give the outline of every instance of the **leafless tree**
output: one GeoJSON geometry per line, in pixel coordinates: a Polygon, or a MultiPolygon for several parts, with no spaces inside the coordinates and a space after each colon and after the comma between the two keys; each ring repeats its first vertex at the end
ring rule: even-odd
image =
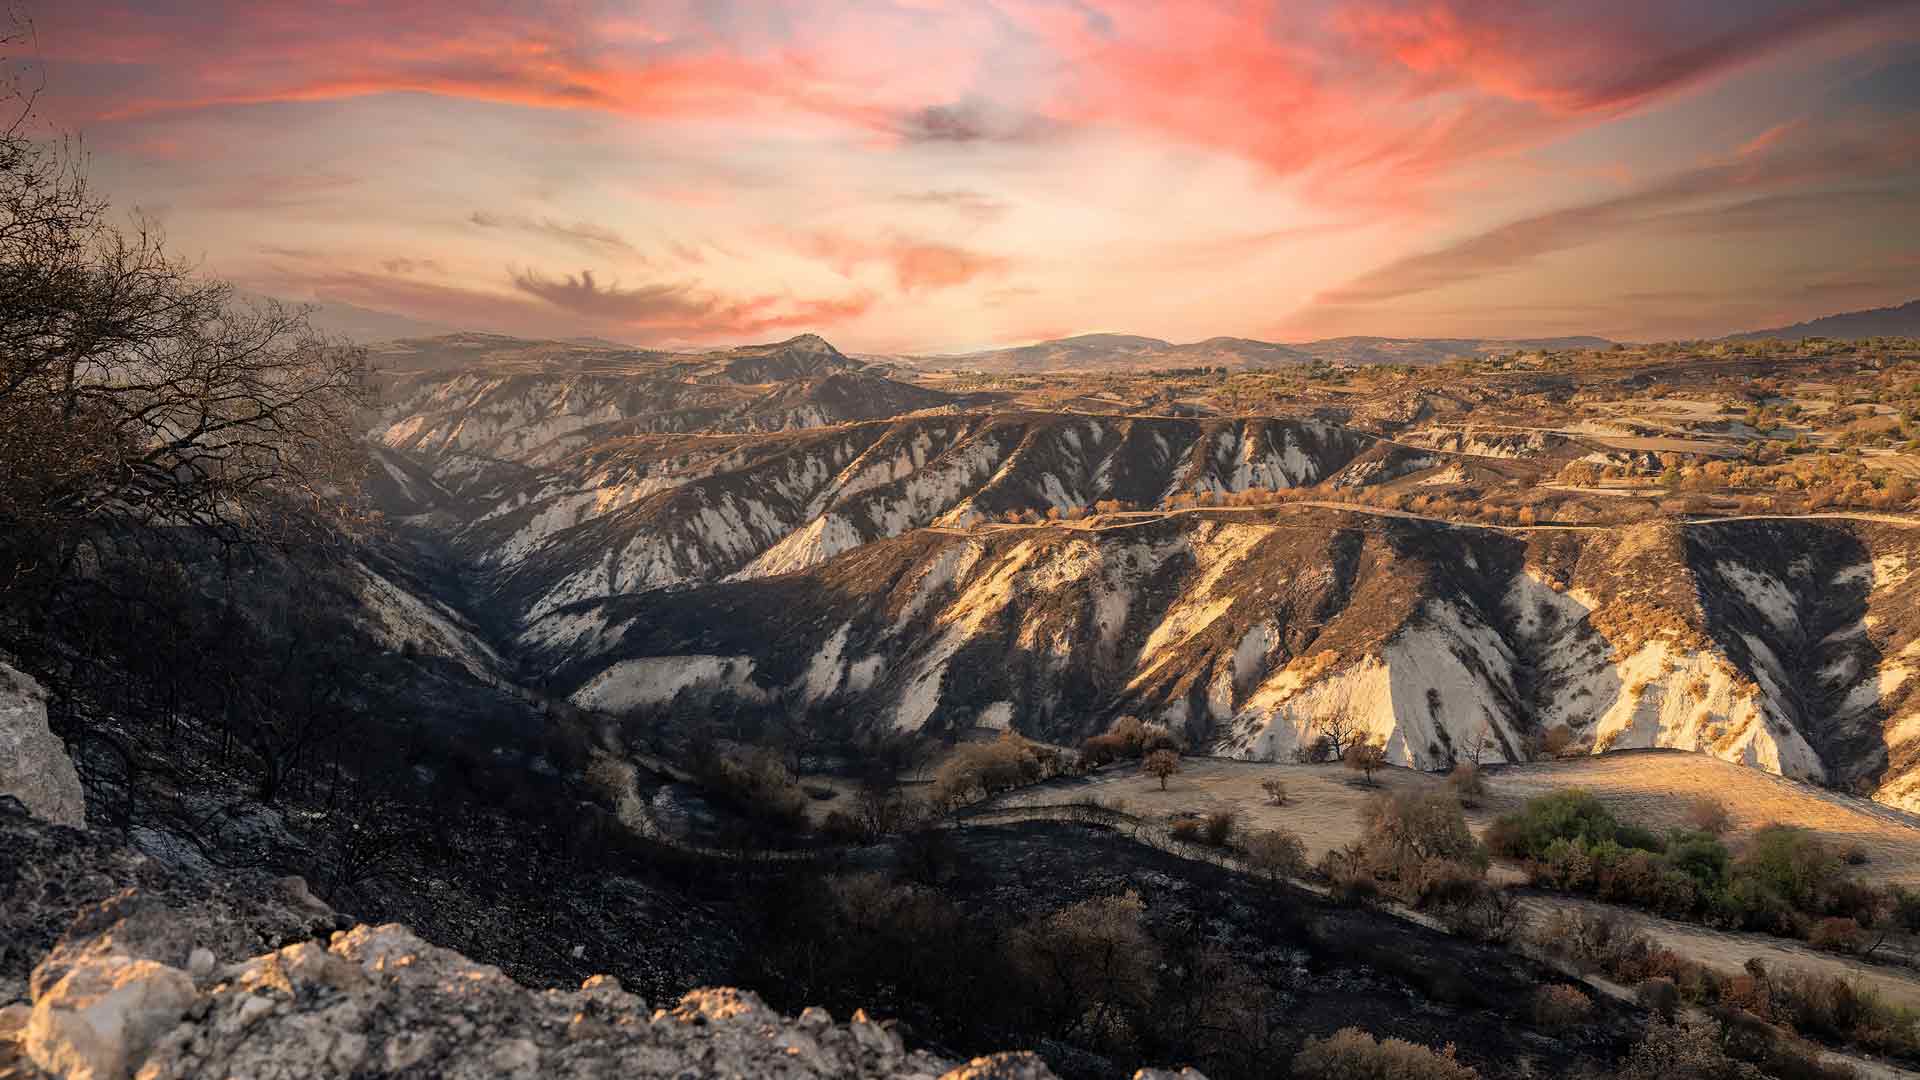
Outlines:
{"type": "MultiPolygon", "coordinates": [[[[0,134],[0,592],[19,588],[24,581],[55,582],[93,547],[158,527],[190,526],[228,541],[260,538],[291,522],[321,522],[334,512],[356,460],[351,423],[364,387],[364,354],[323,339],[312,330],[305,312],[266,301],[246,304],[223,282],[206,279],[168,252],[157,228],[145,220],[119,227],[86,182],[84,159],[72,145],[34,140],[25,108],[0,134]],[[285,514],[290,503],[304,503],[310,514],[285,514]]],[[[23,39],[0,36],[0,51],[16,49],[23,39]]]]}
{"type": "Polygon", "coordinates": [[[1493,742],[1491,730],[1484,722],[1476,730],[1474,735],[1468,740],[1460,757],[1463,761],[1476,767],[1483,764],[1484,755],[1493,742]]]}
{"type": "Polygon", "coordinates": [[[1345,760],[1348,749],[1361,739],[1364,733],[1364,727],[1357,716],[1347,706],[1337,706],[1315,717],[1311,724],[1311,730],[1324,741],[1334,761],[1345,760]]]}

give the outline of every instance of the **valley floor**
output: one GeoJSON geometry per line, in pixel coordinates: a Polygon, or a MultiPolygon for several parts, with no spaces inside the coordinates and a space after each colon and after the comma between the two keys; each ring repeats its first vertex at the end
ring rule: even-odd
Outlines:
{"type": "MultiPolygon", "coordinates": [[[[1621,819],[1659,830],[1679,823],[1690,800],[1709,795],[1721,800],[1731,813],[1733,842],[1771,822],[1787,822],[1813,829],[1843,848],[1858,844],[1869,858],[1855,873],[1875,885],[1920,883],[1920,817],[1861,798],[1832,792],[1693,752],[1657,750],[1620,752],[1563,761],[1486,767],[1487,797],[1466,815],[1473,830],[1482,835],[1495,818],[1544,793],[1575,788],[1591,791],[1621,819]]],[[[1243,830],[1286,828],[1306,839],[1309,860],[1360,839],[1362,807],[1377,793],[1441,788],[1443,776],[1400,768],[1382,769],[1373,788],[1343,766],[1264,763],[1215,758],[1185,758],[1162,792],[1158,780],[1135,767],[1117,764],[1084,777],[1058,779],[1005,794],[987,804],[994,807],[1049,806],[1087,800],[1151,820],[1189,812],[1234,811],[1243,830]],[[1274,806],[1260,785],[1275,778],[1287,784],[1287,804],[1274,806]]],[[[1892,964],[1874,964],[1811,949],[1801,943],[1760,934],[1722,931],[1560,894],[1531,895],[1525,905],[1533,919],[1572,905],[1611,910],[1684,957],[1727,971],[1738,971],[1750,957],[1841,976],[1871,987],[1892,1003],[1920,1010],[1920,977],[1892,964]]],[[[1518,884],[1524,881],[1517,865],[1497,860],[1492,874],[1518,884]]]]}
{"type": "MultiPolygon", "coordinates": [[[[1708,795],[1726,802],[1733,822],[1731,841],[1773,821],[1803,825],[1843,847],[1860,844],[1870,858],[1856,873],[1874,884],[1920,884],[1920,816],[1696,753],[1668,750],[1614,752],[1554,762],[1484,767],[1490,791],[1480,806],[1466,811],[1470,826],[1482,833],[1495,818],[1546,792],[1580,787],[1592,791],[1622,820],[1661,830],[1679,821],[1691,800],[1708,795]]],[[[1213,758],[1185,758],[1162,792],[1158,781],[1134,768],[1116,765],[1083,777],[1058,779],[1003,795],[994,805],[1045,805],[1091,797],[1146,818],[1230,808],[1247,829],[1286,827],[1308,840],[1310,858],[1360,839],[1361,808],[1377,792],[1441,787],[1442,775],[1392,767],[1376,774],[1377,787],[1367,787],[1357,775],[1338,765],[1300,765],[1213,758]],[[1272,806],[1260,784],[1278,778],[1288,785],[1287,805],[1272,806]]]]}

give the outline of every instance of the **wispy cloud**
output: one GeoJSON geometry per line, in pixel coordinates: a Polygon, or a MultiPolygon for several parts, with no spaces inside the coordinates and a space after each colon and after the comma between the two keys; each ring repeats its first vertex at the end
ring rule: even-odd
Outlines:
{"type": "Polygon", "coordinates": [[[705,336],[762,332],[771,329],[828,327],[866,313],[875,300],[868,294],[809,299],[772,295],[730,299],[687,282],[655,282],[632,287],[600,283],[591,269],[552,278],[531,270],[512,273],[511,284],[521,292],[569,313],[625,328],[675,334],[705,336]]]}
{"type": "Polygon", "coordinates": [[[1911,195],[1877,191],[1821,191],[1786,194],[1765,194],[1798,186],[1879,181],[1909,170],[1920,137],[1910,136],[1867,143],[1813,140],[1766,154],[1747,153],[1681,173],[1630,194],[1531,216],[1466,238],[1430,252],[1402,258],[1320,294],[1319,304],[1354,306],[1377,305],[1515,269],[1549,254],[1574,248],[1633,229],[1650,226],[1728,233],[1801,226],[1814,219],[1830,220],[1863,203],[1897,207],[1911,195]]]}
{"type": "Polygon", "coordinates": [[[614,252],[639,256],[637,249],[616,231],[607,227],[584,221],[562,222],[549,217],[533,217],[476,210],[466,220],[479,228],[516,231],[557,241],[592,252],[601,253],[614,252]]]}
{"type": "MultiPolygon", "coordinates": [[[[1855,234],[1891,236],[1909,218],[1920,10],[1911,0],[1514,0],[1194,0],[870,0],[610,5],[551,0],[485,5],[436,0],[349,4],[63,0],[36,11],[52,118],[86,134],[102,187],[121,204],[167,205],[171,235],[215,269],[274,267],[272,248],[310,252],[290,273],[352,301],[452,322],[471,316],[706,339],[784,326],[829,325],[878,341],[975,339],[1061,326],[1113,326],[1169,337],[1265,333],[1304,304],[1353,333],[1421,320],[1489,333],[1597,318],[1588,281],[1529,281],[1531,318],[1518,320],[1505,275],[1604,239],[1645,254],[1612,294],[1701,292],[1698,278],[1657,258],[1661,239],[1758,255],[1740,264],[1792,266],[1797,238],[1825,222],[1869,222],[1855,234]],[[502,264],[549,268],[502,279],[502,264]],[[1700,157],[1703,132],[1725,140],[1700,157]]],[[[1771,296],[1885,277],[1850,273],[1837,246],[1814,266],[1773,272],[1771,296]]]]}

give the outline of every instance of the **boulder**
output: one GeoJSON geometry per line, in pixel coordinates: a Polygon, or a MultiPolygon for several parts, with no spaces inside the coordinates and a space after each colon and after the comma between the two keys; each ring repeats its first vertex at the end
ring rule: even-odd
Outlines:
{"type": "Polygon", "coordinates": [[[63,976],[35,1000],[22,1040],[28,1058],[44,1071],[71,1080],[118,1080],[143,1060],[154,1043],[177,1023],[197,996],[189,974],[155,962],[116,953],[94,956],[66,970],[63,976]]]}
{"type": "Polygon", "coordinates": [[[85,804],[79,778],[62,742],[49,730],[45,692],[33,678],[0,662],[0,796],[16,797],[29,812],[48,822],[78,828],[85,828],[85,804]]]}

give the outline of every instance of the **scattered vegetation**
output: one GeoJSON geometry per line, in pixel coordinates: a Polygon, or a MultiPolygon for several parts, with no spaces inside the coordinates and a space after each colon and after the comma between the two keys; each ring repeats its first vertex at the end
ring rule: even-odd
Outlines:
{"type": "Polygon", "coordinates": [[[1059,775],[1066,763],[1057,751],[1009,731],[990,742],[964,743],[957,746],[935,771],[929,797],[936,807],[951,808],[1059,775]]]}
{"type": "Polygon", "coordinates": [[[1386,765],[1386,753],[1384,741],[1375,736],[1355,742],[1348,746],[1343,755],[1344,764],[1349,768],[1362,774],[1363,782],[1369,786],[1375,786],[1374,773],[1386,765]]]}
{"type": "Polygon", "coordinates": [[[1345,1028],[1323,1039],[1309,1040],[1292,1061],[1292,1075],[1300,1080],[1478,1080],[1480,1073],[1456,1060],[1454,1048],[1450,1045],[1437,1052],[1404,1040],[1390,1038],[1382,1041],[1356,1028],[1345,1028]]]}
{"type": "Polygon", "coordinates": [[[1818,1053],[1806,1040],[1857,1046],[1912,1062],[1920,1059],[1920,1019],[1848,980],[1789,967],[1775,969],[1751,959],[1742,973],[1733,976],[1684,958],[1630,928],[1618,914],[1562,910],[1554,913],[1532,933],[1535,946],[1618,982],[1636,986],[1641,1003],[1660,1017],[1675,1018],[1684,1005],[1709,1010],[1714,1020],[1655,1025],[1624,1067],[1621,1076],[1729,1075],[1799,1077],[1846,1077],[1850,1071],[1820,1064],[1818,1053]],[[1749,1071],[1720,1072],[1731,1060],[1749,1071]]]}
{"type": "Polygon", "coordinates": [[[1163,749],[1154,751],[1147,755],[1143,762],[1143,771],[1159,780],[1160,790],[1166,791],[1168,779],[1180,770],[1180,757],[1175,751],[1163,749]]]}

